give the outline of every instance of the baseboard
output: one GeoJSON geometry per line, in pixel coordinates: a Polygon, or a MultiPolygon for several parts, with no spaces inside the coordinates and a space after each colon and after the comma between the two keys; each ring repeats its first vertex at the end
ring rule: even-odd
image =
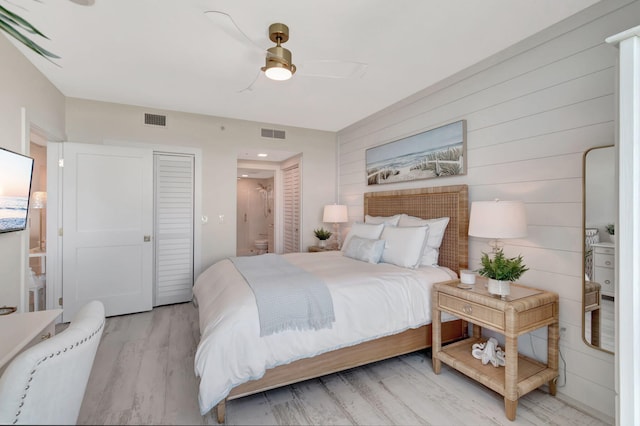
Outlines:
{"type": "MultiPolygon", "coordinates": [[[[600,420],[606,424],[615,425],[615,418],[610,416],[580,402],[571,397],[568,396],[557,390],[556,398],[562,401],[576,409],[585,413],[600,420]]],[[[548,392],[548,387],[543,385],[544,390],[548,392]]]]}

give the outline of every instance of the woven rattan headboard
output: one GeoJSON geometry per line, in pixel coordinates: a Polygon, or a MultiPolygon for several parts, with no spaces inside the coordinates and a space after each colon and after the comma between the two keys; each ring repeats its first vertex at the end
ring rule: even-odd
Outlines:
{"type": "Polygon", "coordinates": [[[449,186],[414,189],[364,193],[364,213],[373,216],[389,216],[402,213],[425,219],[444,217],[450,218],[439,253],[439,265],[448,267],[457,273],[468,266],[468,187],[464,185],[449,186]]]}

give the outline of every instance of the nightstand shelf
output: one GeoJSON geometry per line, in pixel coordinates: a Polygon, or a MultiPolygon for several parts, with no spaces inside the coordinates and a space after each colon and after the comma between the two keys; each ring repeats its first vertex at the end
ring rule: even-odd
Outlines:
{"type": "Polygon", "coordinates": [[[555,381],[558,376],[558,341],[559,337],[558,316],[558,295],[554,293],[513,284],[511,286],[511,294],[504,300],[487,292],[484,285],[485,279],[479,278],[472,289],[462,289],[457,287],[460,281],[456,280],[435,284],[433,288],[432,359],[434,372],[439,375],[442,362],[504,396],[506,417],[511,420],[515,420],[518,401],[520,397],[548,382],[550,394],[555,395],[556,391],[555,381]],[[505,355],[506,365],[502,367],[494,367],[491,363],[484,365],[471,354],[473,344],[487,341],[482,336],[482,327],[505,335],[505,355]],[[547,365],[518,353],[517,346],[519,336],[545,326],[548,327],[548,340],[547,365]],[[473,324],[473,337],[443,347],[441,340],[441,312],[447,312],[473,324]]]}
{"type": "MultiPolygon", "coordinates": [[[[470,338],[445,346],[439,354],[438,358],[443,362],[497,392],[503,395],[505,387],[505,369],[500,367],[497,368],[490,364],[483,365],[480,360],[474,358],[471,354],[472,344],[486,342],[487,338],[470,338]]],[[[518,394],[523,395],[540,386],[538,383],[550,381],[558,375],[557,371],[549,368],[544,364],[520,354],[518,358],[517,383],[518,394]],[[533,377],[533,381],[528,380],[533,377]]]]}

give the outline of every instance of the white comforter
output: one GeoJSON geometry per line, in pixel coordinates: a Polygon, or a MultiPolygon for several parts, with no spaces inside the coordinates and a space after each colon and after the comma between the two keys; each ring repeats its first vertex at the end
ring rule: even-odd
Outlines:
{"type": "Polygon", "coordinates": [[[288,331],[261,337],[256,303],[251,289],[228,259],[216,263],[199,276],[194,287],[194,294],[198,303],[201,337],[195,357],[195,374],[201,378],[199,396],[200,411],[203,415],[225,398],[232,388],[247,381],[261,377],[266,369],[325,352],[431,323],[430,284],[455,278],[455,274],[447,268],[427,267],[411,270],[384,263],[372,264],[344,257],[340,251],[316,253],[299,253],[283,255],[289,262],[321,277],[325,282],[332,296],[336,320],[331,328],[313,331],[288,331]]]}

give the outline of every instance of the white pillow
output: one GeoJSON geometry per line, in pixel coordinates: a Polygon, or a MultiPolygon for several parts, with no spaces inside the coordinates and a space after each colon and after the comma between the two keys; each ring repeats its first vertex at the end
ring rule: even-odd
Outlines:
{"type": "Polygon", "coordinates": [[[346,247],[350,239],[354,236],[371,239],[379,239],[380,236],[384,227],[384,223],[378,224],[368,224],[356,222],[352,226],[344,240],[342,251],[346,247]]]}
{"type": "Polygon", "coordinates": [[[385,240],[363,238],[354,235],[349,241],[348,245],[345,246],[344,255],[345,256],[359,260],[375,264],[379,263],[385,246],[385,240]]]}
{"type": "Polygon", "coordinates": [[[423,253],[429,232],[429,225],[415,227],[385,227],[380,238],[386,242],[381,261],[384,262],[407,268],[415,268],[419,266],[422,258],[423,253]]]}
{"type": "Polygon", "coordinates": [[[381,216],[375,216],[365,215],[365,223],[370,224],[378,224],[382,223],[386,225],[393,226],[397,226],[401,216],[401,214],[397,214],[397,215],[385,217],[381,216]]]}
{"type": "Polygon", "coordinates": [[[403,214],[400,219],[398,225],[400,227],[411,227],[429,225],[429,233],[421,264],[425,266],[435,266],[438,264],[439,248],[442,242],[446,228],[449,222],[449,217],[445,217],[433,219],[423,219],[403,214]]]}

